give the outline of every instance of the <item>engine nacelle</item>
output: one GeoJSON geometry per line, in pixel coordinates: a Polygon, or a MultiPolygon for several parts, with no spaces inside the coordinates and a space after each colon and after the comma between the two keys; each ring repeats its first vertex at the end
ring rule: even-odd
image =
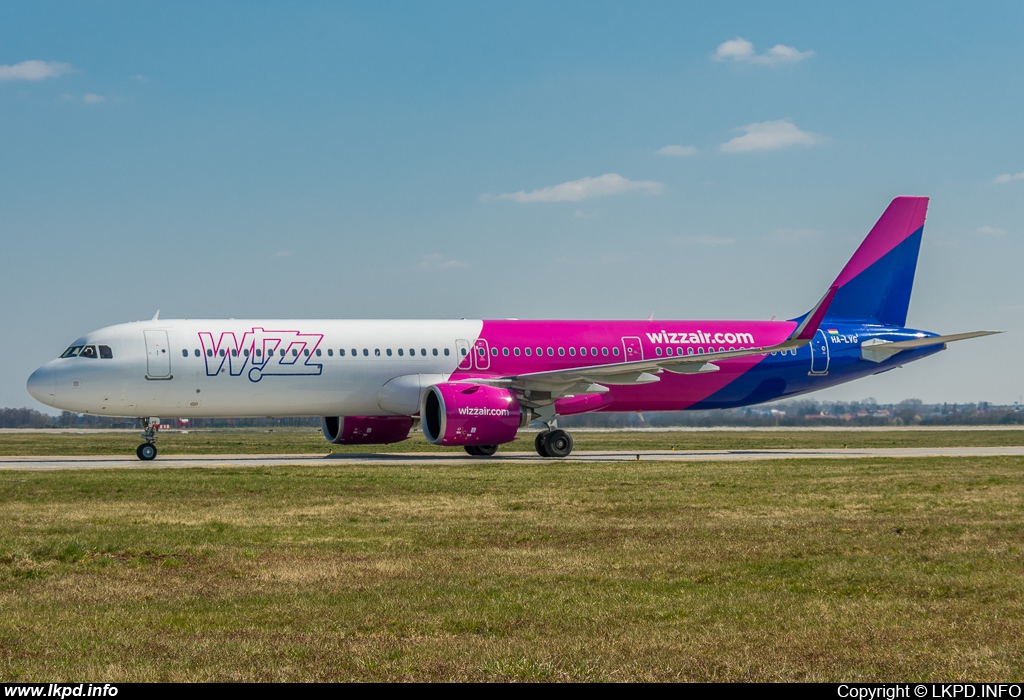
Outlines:
{"type": "Polygon", "coordinates": [[[426,389],[421,399],[420,414],[423,432],[429,442],[438,445],[496,445],[513,441],[519,428],[527,424],[532,416],[531,411],[522,409],[516,397],[508,390],[479,384],[449,382],[432,385],[426,389]]]}
{"type": "Polygon", "coordinates": [[[321,418],[321,426],[324,437],[333,444],[381,444],[394,443],[407,439],[413,423],[413,418],[406,416],[351,416],[335,417],[331,416],[321,418]]]}

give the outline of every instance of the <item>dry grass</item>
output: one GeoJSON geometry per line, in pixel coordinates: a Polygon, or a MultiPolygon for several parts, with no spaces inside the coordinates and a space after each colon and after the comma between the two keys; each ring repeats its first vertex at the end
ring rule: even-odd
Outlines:
{"type": "Polygon", "coordinates": [[[963,458],[742,463],[671,463],[415,466],[349,465],[327,468],[0,473],[0,680],[960,680],[1020,680],[1024,672],[1024,458],[963,458]]]}

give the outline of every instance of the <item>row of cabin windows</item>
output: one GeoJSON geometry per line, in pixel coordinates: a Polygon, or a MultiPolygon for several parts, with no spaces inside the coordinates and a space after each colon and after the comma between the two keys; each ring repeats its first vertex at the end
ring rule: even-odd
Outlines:
{"type": "MultiPolygon", "coordinates": [[[[417,355],[417,348],[408,348],[408,356],[413,357],[417,355]]],[[[260,359],[263,355],[263,349],[256,349],[252,353],[260,359]]],[[[418,352],[419,356],[425,357],[428,353],[427,348],[420,348],[418,352]]],[[[400,347],[397,351],[397,356],[405,356],[406,349],[400,347]]],[[[214,349],[207,349],[205,354],[209,357],[215,357],[214,349]]],[[[236,349],[230,349],[231,357],[238,357],[240,352],[236,349]]],[[[285,349],[281,349],[276,352],[283,358],[289,352],[285,349]]],[[[359,349],[351,348],[351,357],[359,356],[359,349]]],[[[317,348],[312,354],[318,357],[323,356],[323,351],[317,348]]],[[[326,355],[332,358],[335,354],[334,349],[326,349],[326,355]]],[[[246,348],[241,351],[242,356],[250,357],[250,350],[246,348]]],[[[346,356],[346,349],[342,348],[336,353],[341,357],[346,356]]],[[[291,348],[291,355],[295,357],[299,355],[299,349],[291,348]]],[[[194,357],[201,357],[202,353],[199,349],[193,349],[194,357]]],[[[373,351],[374,356],[381,356],[381,349],[376,347],[373,351]]],[[[221,357],[225,357],[227,353],[225,349],[220,349],[217,354],[221,357]]],[[[369,356],[370,350],[364,347],[361,352],[363,356],[369,356]]],[[[390,347],[384,350],[387,356],[393,356],[393,351],[390,347]]],[[[450,349],[445,347],[442,351],[444,356],[450,356],[450,349]]],[[[305,349],[301,353],[308,358],[311,354],[310,349],[305,349]]],[[[439,351],[436,347],[430,351],[433,356],[439,356],[439,351]]],[[[182,357],[188,357],[189,353],[187,349],[182,349],[182,357]]],[[[269,350],[266,355],[270,357],[275,354],[275,350],[269,350]]]]}
{"type": "MultiPolygon", "coordinates": [[[[620,355],[619,348],[595,347],[588,348],[584,347],[568,347],[568,356],[606,356],[611,355],[616,357],[620,355]]],[[[553,347],[543,348],[512,348],[504,347],[499,352],[506,357],[510,355],[531,357],[535,354],[539,357],[545,355],[554,356],[557,350],[553,347]]],[[[84,357],[96,357],[96,350],[94,346],[70,347],[61,357],[73,357],[77,355],[84,357]]],[[[705,350],[702,346],[695,349],[691,346],[685,350],[680,346],[674,349],[675,356],[705,354],[705,350]]],[[[656,346],[655,351],[657,356],[673,356],[673,349],[656,346]]],[[[99,346],[101,357],[109,359],[112,355],[109,346],[99,346]]],[[[482,357],[486,355],[485,347],[477,346],[477,353],[482,357]]],[[[405,348],[399,348],[396,352],[399,357],[407,356],[405,348]]],[[[414,357],[418,354],[416,348],[409,348],[408,357],[414,357]]],[[[558,356],[566,356],[566,348],[558,347],[557,352],[558,356]]],[[[490,349],[492,356],[498,357],[499,350],[496,346],[490,349]]],[[[419,348],[419,356],[427,357],[427,348],[419,348]]],[[[390,358],[394,353],[391,348],[386,348],[383,353],[390,358]]],[[[367,358],[370,354],[370,349],[362,348],[361,354],[367,358]]],[[[346,357],[346,348],[338,349],[338,356],[346,357]]],[[[360,354],[359,349],[351,348],[351,356],[355,357],[360,354]]],[[[262,357],[263,353],[262,349],[254,349],[255,357],[262,357]]],[[[288,353],[284,348],[276,351],[282,358],[288,353]]],[[[206,349],[206,355],[212,358],[215,354],[213,349],[206,349]]],[[[380,348],[374,348],[373,355],[379,357],[382,353],[380,348]]],[[[246,358],[250,355],[250,349],[243,349],[241,354],[246,358]]],[[[319,358],[324,352],[320,349],[316,349],[313,354],[319,358]]],[[[291,348],[291,355],[297,357],[299,353],[299,349],[291,348]]],[[[234,358],[240,354],[236,348],[229,351],[234,358]]],[[[437,348],[433,348],[430,353],[435,357],[440,355],[437,348]]],[[[326,354],[330,357],[334,357],[334,349],[327,349],[326,354]]],[[[450,349],[444,347],[443,356],[450,356],[450,349]]],[[[201,350],[194,349],[194,357],[201,357],[201,350]]],[[[301,352],[308,358],[311,354],[309,348],[301,352]]],[[[220,357],[225,357],[226,351],[222,348],[218,353],[220,357]]],[[[188,350],[182,349],[183,358],[189,356],[188,350]]],[[[726,352],[726,347],[719,347],[717,352],[726,352]]],[[[706,352],[711,353],[715,352],[715,348],[709,347],[706,352]]],[[[465,356],[468,352],[463,348],[460,355],[465,356]]],[[[267,351],[268,357],[274,355],[275,351],[267,351]]],[[[795,356],[797,351],[791,349],[790,353],[795,356]]],[[[728,352],[737,349],[730,346],[728,352]]]]}
{"type": "Polygon", "coordinates": [[[59,357],[63,358],[80,357],[94,359],[98,358],[105,359],[112,359],[113,355],[110,347],[106,345],[87,345],[83,346],[71,346],[59,357]]]}
{"type": "MultiPolygon", "coordinates": [[[[511,348],[506,347],[501,349],[501,354],[507,357],[511,354],[518,357],[524,354],[529,358],[535,353],[539,357],[546,353],[543,347],[532,348],[528,347],[521,349],[519,347],[511,348]]],[[[609,352],[616,357],[620,354],[619,349],[603,347],[600,351],[601,355],[608,356],[609,352]]],[[[588,356],[588,349],[584,347],[579,347],[578,352],[579,356],[588,356]]],[[[595,357],[599,355],[599,349],[592,346],[589,350],[589,354],[595,357]]],[[[478,355],[482,357],[486,355],[486,350],[481,346],[477,346],[478,355]]],[[[571,356],[577,356],[577,351],[576,347],[570,347],[567,352],[571,356]]],[[[500,354],[498,347],[491,347],[491,355],[496,357],[500,354]]],[[[555,348],[549,347],[545,350],[548,356],[553,356],[556,352],[555,348]]],[[[559,356],[566,356],[566,348],[561,347],[556,350],[559,356]]],[[[462,355],[466,354],[464,349],[462,355]]]]}

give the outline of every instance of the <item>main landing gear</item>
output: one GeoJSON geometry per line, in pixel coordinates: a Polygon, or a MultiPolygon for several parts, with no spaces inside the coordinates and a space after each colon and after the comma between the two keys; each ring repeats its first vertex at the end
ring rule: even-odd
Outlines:
{"type": "Polygon", "coordinates": [[[155,443],[160,423],[160,419],[156,417],[140,419],[144,430],[141,436],[145,441],[143,444],[139,445],[136,451],[137,457],[143,461],[151,461],[155,459],[157,455],[157,449],[155,443]]]}
{"type": "Polygon", "coordinates": [[[464,448],[467,453],[473,456],[493,456],[496,452],[499,446],[495,445],[466,445],[464,448]]]}
{"type": "Polygon", "coordinates": [[[573,448],[573,441],[571,435],[565,431],[557,428],[553,430],[544,430],[537,435],[535,439],[535,448],[538,454],[543,457],[562,458],[569,456],[573,448]]]}

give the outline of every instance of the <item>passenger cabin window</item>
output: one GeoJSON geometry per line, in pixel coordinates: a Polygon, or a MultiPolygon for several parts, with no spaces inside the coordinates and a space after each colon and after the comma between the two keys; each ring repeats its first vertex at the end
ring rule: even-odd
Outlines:
{"type": "Polygon", "coordinates": [[[182,352],[183,357],[188,357],[188,353],[187,349],[183,349],[182,352]]]}
{"type": "Polygon", "coordinates": [[[194,352],[194,356],[196,357],[200,357],[201,354],[199,349],[195,349],[194,352]]]}
{"type": "Polygon", "coordinates": [[[79,357],[95,359],[97,356],[97,354],[95,346],[90,345],[84,346],[79,354],[79,357]]]}
{"type": "MultiPolygon", "coordinates": [[[[328,349],[327,353],[329,357],[333,357],[333,349],[328,349]]],[[[344,351],[342,350],[341,352],[343,353],[344,351]]]]}
{"type": "Polygon", "coordinates": [[[433,356],[438,356],[438,350],[437,348],[433,348],[432,351],[433,356]]]}
{"type": "Polygon", "coordinates": [[[77,356],[82,349],[83,346],[71,346],[59,357],[64,358],[68,358],[77,356]]]}
{"type": "Polygon", "coordinates": [[[517,346],[513,351],[515,356],[518,357],[520,356],[520,350],[517,346]]]}
{"type": "Polygon", "coordinates": [[[390,357],[391,355],[392,357],[392,350],[389,348],[387,348],[386,351],[386,355],[390,357]]]}
{"type": "Polygon", "coordinates": [[[531,355],[531,348],[527,347],[526,349],[525,347],[525,355],[528,357],[532,356],[531,355]]]}
{"type": "Polygon", "coordinates": [[[445,356],[449,356],[450,353],[449,348],[445,348],[444,350],[444,354],[445,356]]]}
{"type": "Polygon", "coordinates": [[[497,356],[498,354],[498,350],[496,347],[492,347],[491,350],[492,357],[493,356],[497,356]]]}
{"type": "Polygon", "coordinates": [[[617,347],[612,349],[612,352],[614,356],[618,357],[620,353],[618,348],[617,347]]]}
{"type": "Polygon", "coordinates": [[[404,356],[404,350],[403,348],[399,348],[398,351],[397,350],[399,356],[404,356]]]}
{"type": "Polygon", "coordinates": [[[380,349],[379,348],[375,348],[374,351],[374,355],[378,357],[381,355],[380,349]]]}
{"type": "Polygon", "coordinates": [[[510,353],[509,348],[506,347],[502,349],[502,352],[503,356],[508,357],[510,353]]]}

